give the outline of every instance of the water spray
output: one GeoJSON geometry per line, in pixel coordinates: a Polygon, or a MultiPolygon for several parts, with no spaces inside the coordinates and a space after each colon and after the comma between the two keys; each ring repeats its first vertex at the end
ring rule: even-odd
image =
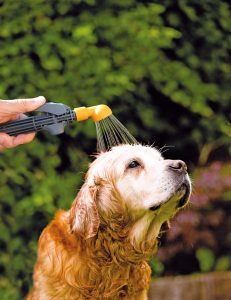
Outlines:
{"type": "Polygon", "coordinates": [[[53,135],[63,134],[65,126],[75,121],[80,122],[92,118],[92,119],[96,125],[97,137],[98,144],[97,147],[99,151],[105,151],[114,146],[120,144],[127,143],[134,144],[138,142],[135,139],[129,132],[112,113],[112,110],[106,105],[98,105],[90,107],[84,107],[74,108],[73,110],[64,104],[49,102],[40,107],[36,110],[39,114],[15,121],[4,124],[0,126],[0,131],[8,134],[14,136],[25,133],[36,132],[44,130],[53,135]]]}

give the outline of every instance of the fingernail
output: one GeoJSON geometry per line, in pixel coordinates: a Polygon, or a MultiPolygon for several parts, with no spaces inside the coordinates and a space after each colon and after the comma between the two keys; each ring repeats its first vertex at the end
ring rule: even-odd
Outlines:
{"type": "Polygon", "coordinates": [[[35,98],[36,102],[38,101],[39,102],[43,102],[43,104],[46,100],[44,96],[39,96],[35,98]]]}

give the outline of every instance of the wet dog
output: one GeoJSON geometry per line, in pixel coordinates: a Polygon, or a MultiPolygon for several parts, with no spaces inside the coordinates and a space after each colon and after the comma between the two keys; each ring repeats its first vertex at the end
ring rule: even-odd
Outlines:
{"type": "Polygon", "coordinates": [[[165,160],[155,148],[138,145],[124,145],[115,147],[110,151],[99,155],[90,166],[83,185],[69,211],[58,211],[54,219],[44,230],[39,241],[38,259],[34,271],[34,286],[27,300],[56,300],[113,299],[142,300],[147,299],[147,294],[151,273],[147,260],[155,253],[157,246],[157,238],[163,224],[171,219],[181,208],[185,206],[190,196],[191,186],[185,162],[178,160],[165,160]]]}

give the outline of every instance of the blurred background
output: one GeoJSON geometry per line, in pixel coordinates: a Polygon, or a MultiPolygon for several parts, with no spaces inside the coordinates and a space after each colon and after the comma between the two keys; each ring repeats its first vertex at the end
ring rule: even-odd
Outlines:
{"type": "MultiPolygon", "coordinates": [[[[172,221],[171,229],[162,236],[157,257],[151,260],[154,277],[159,277],[231,270],[231,128],[229,124],[231,111],[230,90],[231,9],[229,1],[221,0],[179,0],[173,1],[97,0],[0,0],[0,99],[26,98],[44,95],[48,101],[61,102],[71,107],[88,106],[104,103],[111,107],[115,115],[141,143],[154,144],[165,151],[164,156],[170,159],[180,158],[186,161],[193,180],[194,190],[190,205],[172,221]]],[[[36,257],[37,241],[42,230],[52,218],[57,208],[68,209],[83,181],[83,175],[92,159],[90,155],[96,151],[96,130],[92,121],[70,125],[60,137],[39,132],[33,143],[0,153],[0,288],[1,300],[21,300],[30,289],[32,272],[36,257]]]]}

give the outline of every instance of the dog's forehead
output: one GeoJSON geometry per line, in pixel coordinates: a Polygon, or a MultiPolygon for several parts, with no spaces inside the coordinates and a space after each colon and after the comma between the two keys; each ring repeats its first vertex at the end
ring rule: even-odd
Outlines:
{"type": "Polygon", "coordinates": [[[156,149],[152,147],[148,146],[138,145],[122,145],[114,147],[109,151],[104,153],[100,154],[97,158],[91,165],[91,171],[96,172],[103,169],[108,167],[111,168],[114,166],[123,164],[128,161],[134,159],[141,159],[144,163],[147,162],[151,163],[153,161],[154,163],[157,159],[158,161],[163,159],[160,152],[156,149]]]}
{"type": "Polygon", "coordinates": [[[111,156],[118,159],[118,158],[124,160],[128,159],[139,158],[144,160],[149,159],[153,159],[153,160],[157,159],[158,160],[162,158],[161,154],[158,150],[154,148],[149,146],[137,145],[123,145],[119,146],[112,148],[111,152],[111,156]]]}

